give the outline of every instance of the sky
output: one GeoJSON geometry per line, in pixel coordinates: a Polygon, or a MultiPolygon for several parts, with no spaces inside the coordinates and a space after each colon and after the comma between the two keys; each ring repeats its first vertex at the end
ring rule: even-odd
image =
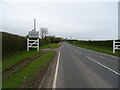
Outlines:
{"type": "Polygon", "coordinates": [[[118,4],[117,0],[113,1],[114,0],[106,0],[102,1],[98,0],[98,2],[94,0],[94,1],[89,2],[86,0],[84,2],[81,0],[80,2],[76,1],[72,1],[72,0],[64,2],[47,1],[47,0],[43,2],[44,1],[32,0],[7,0],[3,0],[1,7],[2,7],[2,31],[20,35],[24,36],[28,34],[28,31],[31,31],[33,28],[33,19],[36,18],[37,24],[37,29],[39,32],[40,28],[48,28],[48,35],[54,35],[59,37],[75,39],[84,40],[103,40],[114,39],[118,39],[118,4]]]}

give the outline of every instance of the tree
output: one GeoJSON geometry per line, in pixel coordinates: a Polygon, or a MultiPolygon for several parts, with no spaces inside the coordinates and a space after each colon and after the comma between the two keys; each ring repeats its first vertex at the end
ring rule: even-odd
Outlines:
{"type": "Polygon", "coordinates": [[[46,28],[41,28],[40,33],[41,38],[44,39],[48,33],[48,29],[46,28]]]}

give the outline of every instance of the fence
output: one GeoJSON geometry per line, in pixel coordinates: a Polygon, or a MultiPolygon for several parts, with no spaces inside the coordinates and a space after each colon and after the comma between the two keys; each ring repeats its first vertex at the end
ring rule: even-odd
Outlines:
{"type": "Polygon", "coordinates": [[[28,37],[27,39],[27,51],[29,51],[29,48],[37,48],[37,51],[39,51],[39,38],[35,40],[32,39],[31,41],[28,37]]]}
{"type": "Polygon", "coordinates": [[[113,42],[113,53],[115,53],[115,50],[120,50],[120,42],[117,41],[117,43],[114,39],[113,42]]]}

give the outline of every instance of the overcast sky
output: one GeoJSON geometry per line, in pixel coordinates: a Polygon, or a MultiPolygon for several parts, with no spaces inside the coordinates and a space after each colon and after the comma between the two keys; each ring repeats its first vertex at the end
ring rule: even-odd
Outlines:
{"type": "Polygon", "coordinates": [[[33,19],[36,18],[37,20],[37,30],[40,30],[41,26],[42,27],[48,28],[49,34],[50,35],[60,36],[65,38],[84,39],[96,39],[100,40],[107,39],[117,39],[118,37],[118,3],[116,2],[70,2],[37,2],[33,0],[28,1],[24,2],[20,0],[16,0],[20,2],[15,2],[11,0],[11,2],[8,2],[8,0],[4,0],[4,1],[2,5],[3,12],[2,10],[3,16],[2,29],[3,31],[12,33],[25,36],[26,35],[29,33],[27,32],[33,29],[33,19]]]}

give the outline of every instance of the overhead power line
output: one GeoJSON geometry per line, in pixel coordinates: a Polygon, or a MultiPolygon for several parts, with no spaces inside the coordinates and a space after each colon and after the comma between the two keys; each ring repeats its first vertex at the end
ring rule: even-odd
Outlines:
{"type": "Polygon", "coordinates": [[[2,0],[1,0],[2,4],[4,4],[16,11],[18,12],[25,17],[29,18],[27,17],[29,17],[33,19],[34,19],[34,17],[28,14],[24,13],[18,9],[6,2],[2,0]]]}

